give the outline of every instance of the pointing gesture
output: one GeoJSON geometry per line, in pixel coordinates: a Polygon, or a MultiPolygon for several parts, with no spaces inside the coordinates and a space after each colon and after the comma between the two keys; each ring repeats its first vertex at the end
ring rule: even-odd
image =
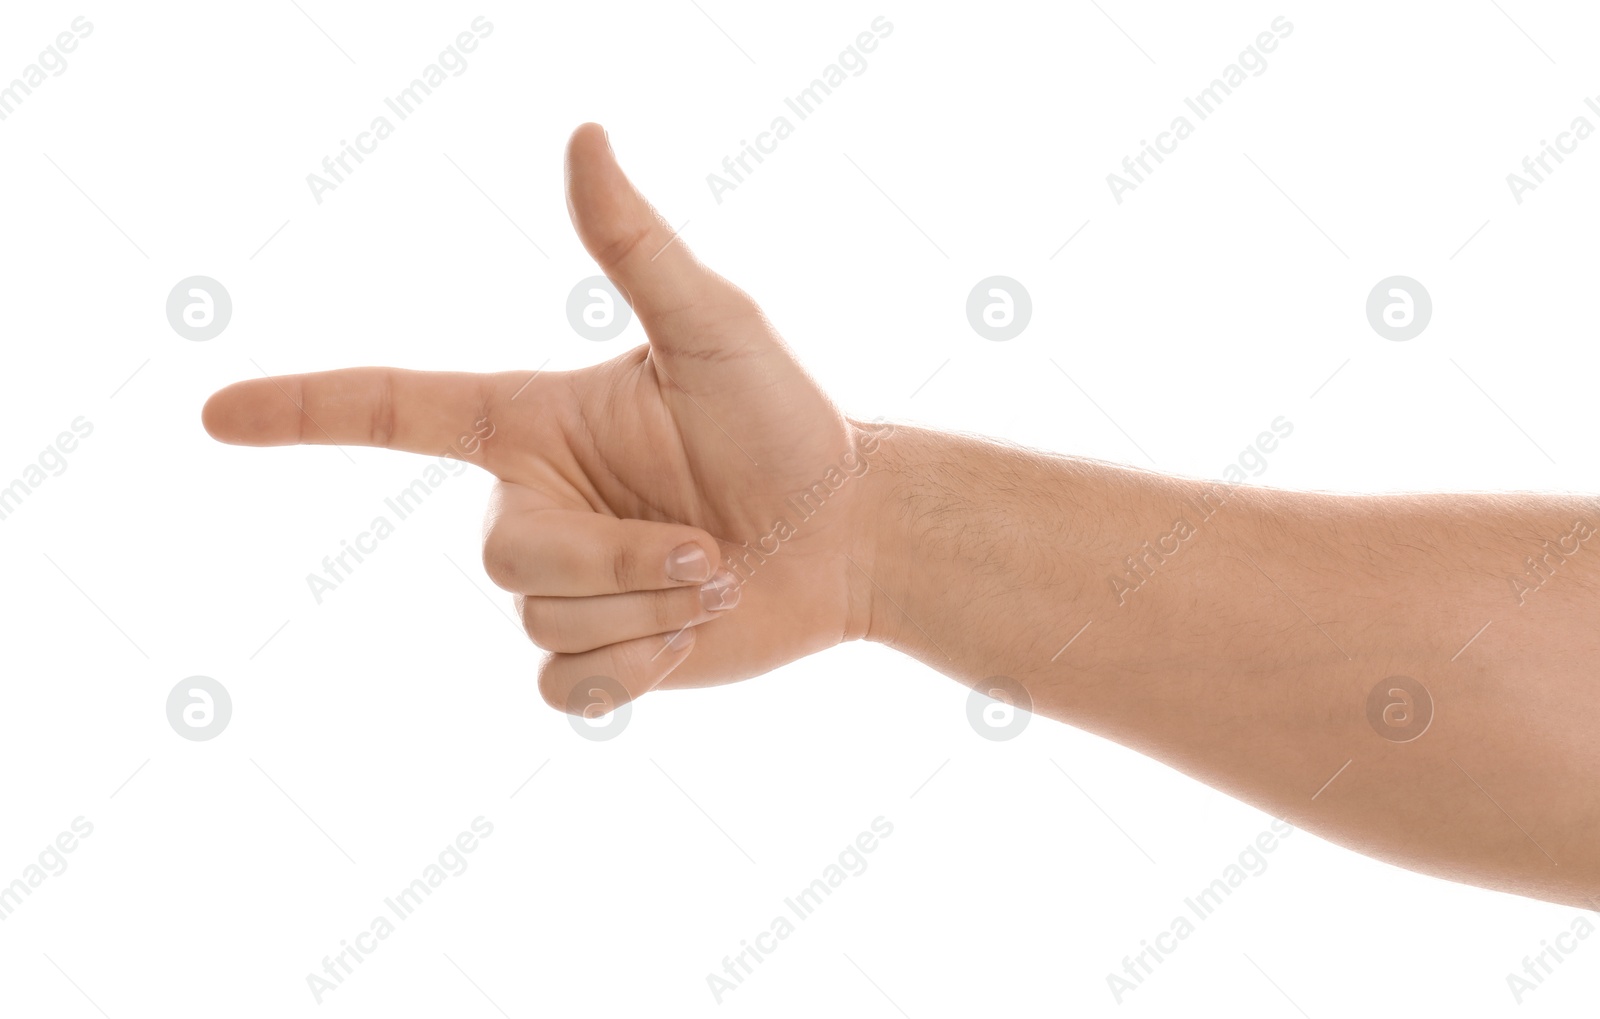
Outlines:
{"type": "Polygon", "coordinates": [[[981,736],[1010,738],[982,722],[982,707],[998,698],[1120,741],[1308,829],[1382,859],[1448,878],[1587,907],[1600,883],[1600,821],[1596,821],[1595,564],[1582,549],[1597,529],[1594,500],[1574,495],[1337,496],[1184,479],[910,428],[888,436],[846,420],[811,382],[750,298],[696,261],[620,172],[600,129],[588,124],[571,138],[566,186],[572,219],[587,249],[631,300],[650,343],[597,367],[569,373],[431,374],[372,368],[238,383],[211,398],[204,420],[215,437],[241,443],[358,442],[435,455],[471,434],[467,455],[501,479],[491,503],[483,560],[491,578],[514,595],[530,636],[550,652],[539,678],[549,703],[580,714],[654,689],[740,680],[851,638],[879,640],[975,687],[968,718],[981,736]],[[1524,582],[1508,606],[1505,569],[1520,561],[1537,581],[1536,604],[1524,582]]]}
{"type": "Polygon", "coordinates": [[[698,261],[623,174],[599,125],[585,124],[570,139],[565,170],[568,210],[584,246],[630,301],[648,336],[648,344],[592,368],[569,372],[474,374],[357,368],[235,383],[212,396],[202,412],[206,429],[218,440],[243,445],[358,444],[436,456],[476,430],[491,437],[469,447],[466,457],[499,478],[488,512],[483,561],[490,579],[511,593],[532,641],[551,652],[540,670],[540,692],[551,706],[582,713],[593,677],[607,677],[629,700],[659,686],[698,686],[744,679],[864,632],[870,550],[864,546],[866,485],[849,479],[864,472],[876,434],[847,420],[811,381],[752,299],[698,261]]]}

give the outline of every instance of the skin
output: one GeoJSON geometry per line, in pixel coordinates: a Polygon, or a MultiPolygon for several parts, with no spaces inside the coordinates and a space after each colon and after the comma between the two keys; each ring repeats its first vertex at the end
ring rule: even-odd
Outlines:
{"type": "Polygon", "coordinates": [[[241,445],[368,444],[436,456],[453,449],[499,478],[485,522],[484,567],[513,596],[533,642],[551,652],[540,667],[540,693],[557,709],[589,714],[651,691],[739,681],[851,639],[882,641],[967,684],[1127,745],[1323,837],[1401,866],[1455,880],[1592,909],[1600,892],[1600,744],[1595,737],[1597,635],[1590,546],[1600,546],[1600,512],[1590,498],[1553,495],[1336,495],[1272,491],[1178,478],[952,435],[849,420],[814,383],[750,297],[700,263],[620,171],[603,130],[589,123],[574,132],[567,151],[568,210],[584,246],[634,306],[649,344],[583,371],[475,375],[366,368],[236,382],[208,400],[202,420],[214,438],[241,445]],[[484,421],[494,426],[487,442],[459,444],[484,421]],[[1397,693],[1396,676],[1411,677],[1427,694],[1397,693]],[[685,550],[704,553],[703,562],[670,563],[685,550]]]}

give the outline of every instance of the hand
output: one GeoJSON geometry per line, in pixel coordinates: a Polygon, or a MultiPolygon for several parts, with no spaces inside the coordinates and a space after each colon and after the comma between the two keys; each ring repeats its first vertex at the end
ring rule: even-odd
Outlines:
{"type": "Polygon", "coordinates": [[[1591,499],[1552,495],[1325,496],[1169,477],[912,428],[889,438],[846,420],[808,379],[749,297],[696,262],[621,174],[598,127],[577,130],[568,151],[568,204],[583,243],[632,301],[650,345],[582,372],[472,376],[365,369],[244,382],[216,394],[203,415],[213,436],[236,443],[357,442],[440,456],[464,435],[489,434],[464,455],[499,476],[485,540],[485,569],[517,598],[534,641],[554,651],[540,670],[541,693],[555,707],[586,714],[662,685],[677,687],[739,680],[856,636],[881,641],[969,684],[1141,751],[1330,839],[1423,872],[1584,907],[1600,882],[1600,825],[1589,805],[1600,762],[1594,741],[1595,584],[1582,561],[1562,571],[1533,611],[1508,609],[1503,570],[1542,549],[1546,573],[1578,554],[1571,537],[1594,530],[1591,499]],[[1406,677],[1437,692],[1419,733],[1397,732],[1373,712],[1387,677],[1406,677]],[[1151,543],[1179,517],[1190,526],[1180,550],[1151,543]],[[1495,627],[1458,662],[1448,652],[1488,619],[1495,627]]]}
{"type": "Polygon", "coordinates": [[[483,558],[488,577],[510,593],[533,641],[551,652],[540,669],[540,693],[554,707],[583,714],[606,685],[626,701],[654,688],[699,686],[744,679],[866,632],[872,514],[860,480],[879,433],[848,421],[813,383],[749,295],[701,264],[621,172],[601,127],[586,123],[569,140],[566,168],[568,210],[584,246],[632,303],[650,342],[601,365],[572,372],[432,373],[362,368],[239,382],[214,394],[203,409],[204,427],[219,441],[247,445],[325,443],[369,445],[438,456],[475,432],[491,437],[458,453],[500,478],[489,507],[483,558]]]}

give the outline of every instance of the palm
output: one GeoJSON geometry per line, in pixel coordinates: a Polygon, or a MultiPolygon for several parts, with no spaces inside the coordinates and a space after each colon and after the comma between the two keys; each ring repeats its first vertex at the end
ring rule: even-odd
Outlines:
{"type": "Polygon", "coordinates": [[[688,524],[711,533],[722,547],[723,563],[744,581],[737,621],[703,627],[694,655],[662,685],[673,687],[731,681],[755,675],[825,646],[819,635],[833,630],[836,642],[845,627],[836,594],[849,566],[848,527],[839,526],[853,514],[852,491],[826,488],[829,468],[844,477],[840,461],[852,447],[851,428],[801,372],[758,315],[723,327],[756,331],[744,340],[759,353],[718,363],[710,370],[672,367],[670,330],[682,330],[703,340],[714,333],[713,313],[704,325],[691,315],[651,329],[652,343],[588,370],[537,377],[519,399],[549,400],[543,426],[552,442],[534,442],[529,450],[539,467],[532,476],[503,478],[532,490],[516,497],[561,508],[604,512],[616,517],[688,524]]]}

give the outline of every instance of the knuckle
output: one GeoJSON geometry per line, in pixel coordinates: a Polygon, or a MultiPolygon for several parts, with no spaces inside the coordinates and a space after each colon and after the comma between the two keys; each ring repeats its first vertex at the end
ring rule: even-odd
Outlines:
{"type": "Polygon", "coordinates": [[[543,622],[540,616],[540,611],[535,606],[534,599],[518,596],[517,601],[520,606],[519,614],[523,628],[528,637],[536,644],[542,646],[541,635],[543,631],[543,622]]]}
{"type": "Polygon", "coordinates": [[[535,598],[525,598],[523,604],[522,618],[524,630],[536,645],[546,650],[556,652],[568,652],[574,650],[566,636],[566,628],[561,618],[562,612],[558,606],[545,599],[535,598]]]}
{"type": "Polygon", "coordinates": [[[558,659],[550,655],[542,665],[539,673],[538,686],[540,696],[549,707],[566,713],[568,693],[562,682],[558,659]]]}
{"type": "Polygon", "coordinates": [[[501,528],[497,526],[490,529],[485,537],[482,555],[482,564],[486,575],[497,586],[508,591],[514,589],[513,585],[517,575],[515,558],[507,536],[501,528]]]}
{"type": "Polygon", "coordinates": [[[635,254],[652,234],[654,228],[649,223],[616,234],[604,241],[597,256],[597,262],[604,267],[616,267],[635,254]]]}

